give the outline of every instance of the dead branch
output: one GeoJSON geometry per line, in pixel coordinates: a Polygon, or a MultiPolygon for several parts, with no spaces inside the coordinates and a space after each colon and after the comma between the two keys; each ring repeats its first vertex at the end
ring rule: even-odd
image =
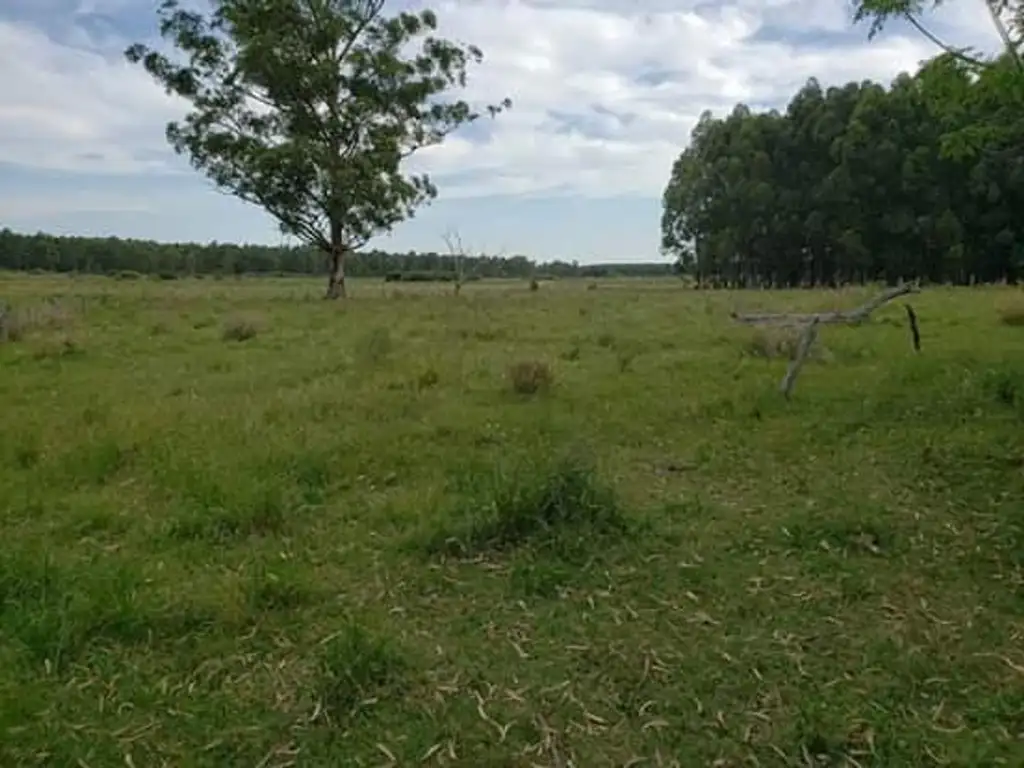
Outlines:
{"type": "Polygon", "coordinates": [[[920,352],[921,348],[921,341],[917,316],[914,310],[910,304],[905,304],[905,309],[908,317],[909,325],[911,331],[913,347],[916,352],[920,352]]]}
{"type": "Polygon", "coordinates": [[[792,360],[780,385],[780,390],[786,399],[790,398],[791,392],[800,371],[809,354],[811,348],[816,338],[820,321],[815,316],[810,321],[801,337],[796,354],[792,360]]]}
{"type": "Polygon", "coordinates": [[[778,313],[756,314],[744,314],[732,313],[732,318],[738,322],[754,325],[802,326],[812,322],[824,324],[845,324],[856,325],[861,323],[882,305],[898,297],[920,291],[916,284],[908,283],[889,289],[853,310],[806,314],[778,313]]]}

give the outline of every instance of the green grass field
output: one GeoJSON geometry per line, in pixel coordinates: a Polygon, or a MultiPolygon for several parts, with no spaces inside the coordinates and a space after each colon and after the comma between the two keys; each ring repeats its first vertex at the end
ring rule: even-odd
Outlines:
{"type": "Polygon", "coordinates": [[[767,332],[735,325],[731,309],[846,309],[871,292],[697,292],[670,281],[548,282],[532,293],[523,281],[470,284],[454,299],[449,287],[353,282],[349,303],[322,302],[319,280],[155,281],[7,276],[0,283],[18,325],[0,348],[0,764],[4,766],[577,766],[1024,766],[1024,328],[1005,322],[1024,299],[1014,288],[930,289],[910,298],[921,320],[923,351],[913,353],[900,301],[884,307],[862,328],[825,327],[788,403],[777,391],[786,363],[767,332]],[[540,390],[514,393],[508,375],[513,373],[540,390]]]}

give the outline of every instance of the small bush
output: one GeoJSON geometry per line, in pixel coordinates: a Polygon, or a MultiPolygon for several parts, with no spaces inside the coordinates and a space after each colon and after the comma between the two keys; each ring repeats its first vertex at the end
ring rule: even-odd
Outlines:
{"type": "Polygon", "coordinates": [[[16,312],[4,306],[0,306],[0,342],[16,342],[22,340],[25,334],[26,328],[23,318],[16,312]]]}
{"type": "Polygon", "coordinates": [[[1003,309],[1000,314],[1000,322],[1004,325],[1012,327],[1024,327],[1024,306],[1018,304],[1017,306],[1009,307],[1003,309]]]}
{"type": "Polygon", "coordinates": [[[440,377],[437,371],[431,367],[421,372],[418,376],[416,382],[416,386],[417,390],[423,390],[432,388],[439,383],[440,377]]]}
{"type": "Polygon", "coordinates": [[[253,319],[237,317],[229,319],[225,322],[222,333],[222,338],[226,341],[242,342],[255,338],[259,332],[259,328],[253,319]]]}
{"type": "Polygon", "coordinates": [[[67,327],[71,320],[71,313],[63,304],[56,300],[46,300],[39,306],[24,308],[15,308],[0,302],[0,343],[21,341],[30,332],[36,330],[59,330],[67,327]]]}
{"type": "Polygon", "coordinates": [[[497,476],[494,485],[479,492],[465,504],[468,514],[456,514],[462,519],[461,530],[452,535],[449,531],[432,537],[426,547],[432,553],[448,553],[510,550],[531,544],[567,554],[575,547],[586,546],[602,536],[625,534],[629,529],[612,488],[600,483],[594,466],[574,458],[565,458],[542,467],[531,463],[513,476],[497,476]]]}
{"type": "Polygon", "coordinates": [[[398,649],[385,640],[374,636],[358,625],[350,624],[324,645],[319,662],[319,677],[316,691],[322,711],[330,721],[336,722],[350,719],[378,699],[401,692],[405,685],[410,666],[398,649]]]}
{"type": "Polygon", "coordinates": [[[550,389],[554,381],[554,375],[548,364],[540,361],[522,361],[511,365],[508,369],[507,375],[512,389],[515,393],[522,395],[532,395],[550,389]]]}
{"type": "Polygon", "coordinates": [[[983,387],[997,401],[1005,405],[1013,406],[1024,402],[1024,376],[1017,370],[1006,368],[998,368],[987,371],[983,379],[983,387]]]}

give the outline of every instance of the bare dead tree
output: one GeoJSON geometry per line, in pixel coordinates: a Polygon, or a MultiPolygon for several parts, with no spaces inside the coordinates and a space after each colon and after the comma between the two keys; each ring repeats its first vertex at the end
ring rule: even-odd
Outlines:
{"type": "Polygon", "coordinates": [[[450,255],[454,256],[455,264],[455,273],[454,294],[456,297],[460,295],[464,278],[464,265],[465,251],[460,234],[457,230],[449,229],[443,236],[445,243],[450,255]]]}

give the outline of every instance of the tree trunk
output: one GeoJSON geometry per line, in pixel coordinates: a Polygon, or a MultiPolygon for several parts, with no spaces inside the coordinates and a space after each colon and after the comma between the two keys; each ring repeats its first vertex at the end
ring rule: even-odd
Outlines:
{"type": "Polygon", "coordinates": [[[331,259],[331,267],[326,295],[326,299],[346,298],[345,273],[345,260],[346,250],[344,246],[336,243],[332,248],[331,259]]]}

